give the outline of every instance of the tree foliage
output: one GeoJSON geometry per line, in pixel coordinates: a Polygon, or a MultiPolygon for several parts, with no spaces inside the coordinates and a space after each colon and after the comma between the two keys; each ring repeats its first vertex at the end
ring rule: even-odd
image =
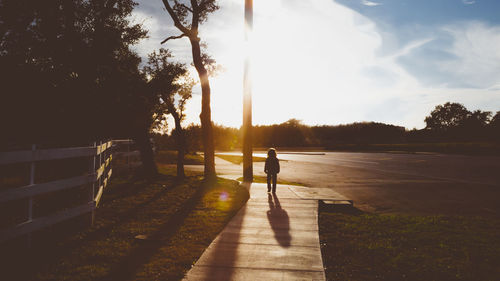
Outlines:
{"type": "Polygon", "coordinates": [[[149,86],[155,97],[154,122],[157,128],[165,123],[165,117],[168,113],[173,117],[175,125],[175,129],[173,133],[175,136],[178,155],[177,172],[177,177],[184,177],[184,169],[183,158],[186,148],[185,140],[181,123],[185,116],[184,111],[186,102],[191,98],[194,82],[189,76],[186,66],[182,64],[171,62],[172,55],[168,50],[161,48],[158,53],[156,51],[149,55],[148,65],[144,68],[144,72],[150,77],[149,86]]]}
{"type": "Polygon", "coordinates": [[[498,112],[492,119],[492,113],[489,111],[476,110],[471,112],[461,104],[448,102],[444,104],[436,106],[434,110],[425,119],[426,125],[426,129],[432,135],[443,140],[467,141],[474,140],[490,140],[499,137],[493,137],[499,135],[496,123],[498,118],[498,112]]]}
{"type": "Polygon", "coordinates": [[[490,124],[495,127],[500,127],[500,111],[497,111],[495,115],[491,118],[490,124]]]}
{"type": "Polygon", "coordinates": [[[128,17],[136,4],[130,0],[51,0],[47,1],[25,0],[1,0],[0,5],[0,59],[1,83],[3,87],[1,117],[2,127],[9,137],[8,142],[71,142],[101,138],[136,135],[150,124],[148,117],[151,105],[145,87],[145,80],[138,67],[140,59],[129,47],[147,35],[140,25],[129,24],[128,17]]]}
{"type": "Polygon", "coordinates": [[[197,26],[194,26],[196,23],[201,24],[206,21],[209,14],[214,12],[220,8],[216,0],[198,0],[190,1],[174,0],[172,8],[180,22],[189,29],[197,28],[197,26]]]}
{"type": "Polygon", "coordinates": [[[444,130],[460,126],[467,120],[471,113],[461,104],[457,103],[452,103],[448,102],[443,105],[439,105],[431,112],[429,116],[425,118],[426,128],[433,130],[444,130]]]}

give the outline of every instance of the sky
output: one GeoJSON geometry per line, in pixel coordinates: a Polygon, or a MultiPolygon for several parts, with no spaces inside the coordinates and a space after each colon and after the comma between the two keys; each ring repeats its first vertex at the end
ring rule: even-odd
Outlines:
{"type": "MultiPolygon", "coordinates": [[[[200,37],[207,45],[207,51],[221,67],[221,71],[210,80],[212,91],[212,121],[227,126],[240,127],[242,123],[243,64],[246,50],[251,49],[253,116],[253,124],[276,124],[295,118],[309,125],[333,125],[367,121],[380,122],[418,129],[425,127],[424,119],[436,105],[450,101],[462,103],[470,110],[500,111],[500,1],[492,0],[254,0],[254,26],[250,45],[244,44],[244,0],[219,0],[220,9],[209,17],[208,21],[200,27],[200,37]]],[[[133,48],[145,59],[149,53],[162,47],[170,49],[178,61],[191,64],[191,51],[189,41],[185,38],[160,44],[166,37],[179,34],[160,0],[135,0],[139,3],[130,20],[144,24],[150,35],[133,48]]],[[[195,87],[193,98],[187,103],[185,124],[198,123],[201,106],[200,84],[195,87]]],[[[196,78],[196,72],[192,67],[192,75],[196,78]]]]}

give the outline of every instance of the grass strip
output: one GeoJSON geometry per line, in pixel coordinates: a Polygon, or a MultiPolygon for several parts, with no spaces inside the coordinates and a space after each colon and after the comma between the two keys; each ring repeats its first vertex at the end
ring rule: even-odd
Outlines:
{"type": "Polygon", "coordinates": [[[21,276],[25,280],[180,280],[201,255],[204,250],[232,217],[248,199],[248,191],[243,187],[239,186],[237,182],[220,178],[212,182],[204,182],[201,175],[191,173],[185,180],[179,181],[173,176],[175,169],[160,165],[160,170],[164,174],[154,181],[135,180],[128,178],[115,178],[106,190],[97,213],[94,227],[77,232],[57,242],[44,251],[37,251],[38,258],[31,257],[32,267],[21,261],[16,274],[24,273],[16,276],[4,275],[9,281],[21,276]]]}
{"type": "MultiPolygon", "coordinates": [[[[283,180],[278,176],[277,184],[289,185],[304,186],[304,185],[300,183],[283,180]]],[[[256,183],[267,183],[267,177],[254,175],[253,178],[253,182],[256,183]]],[[[241,177],[236,180],[238,181],[243,181],[243,177],[241,177]]]]}
{"type": "Polygon", "coordinates": [[[491,218],[452,216],[421,216],[377,214],[348,214],[341,212],[328,213],[322,212],[319,219],[322,254],[328,280],[499,280],[500,270],[500,218],[491,218]]]}
{"type": "MultiPolygon", "coordinates": [[[[233,163],[239,165],[243,162],[243,156],[239,155],[230,155],[220,154],[216,154],[215,156],[225,160],[233,163]]],[[[264,157],[253,156],[252,159],[253,162],[265,162],[266,158],[264,157]]]]}

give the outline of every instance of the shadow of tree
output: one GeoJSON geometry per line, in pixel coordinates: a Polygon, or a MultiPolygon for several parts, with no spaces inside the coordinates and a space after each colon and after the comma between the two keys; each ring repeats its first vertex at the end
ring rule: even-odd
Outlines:
{"type": "MultiPolygon", "coordinates": [[[[153,257],[167,241],[167,244],[184,223],[185,220],[195,208],[197,204],[201,201],[206,191],[206,185],[202,188],[199,188],[192,197],[188,199],[176,213],[172,215],[170,219],[164,223],[142,243],[135,248],[129,255],[113,266],[109,273],[100,280],[133,280],[136,274],[141,268],[145,264],[153,257]]],[[[214,183],[204,183],[206,184],[212,184],[214,183]]]]}
{"type": "MultiPolygon", "coordinates": [[[[54,261],[60,259],[69,252],[77,250],[81,245],[81,240],[90,241],[95,241],[105,236],[113,230],[133,220],[135,214],[160,198],[171,190],[171,188],[181,183],[174,180],[174,184],[167,188],[159,189],[148,199],[140,203],[133,205],[124,211],[112,213],[113,222],[101,227],[94,227],[88,230],[90,219],[90,214],[85,214],[52,227],[41,230],[33,235],[32,240],[31,247],[25,248],[25,237],[21,237],[9,248],[2,246],[2,252],[0,256],[0,261],[4,264],[8,264],[7,268],[11,271],[13,275],[19,275],[16,280],[26,280],[54,261]],[[79,239],[66,240],[77,233],[81,233],[79,239]],[[64,241],[64,246],[62,247],[57,244],[57,241],[64,241]],[[50,252],[50,258],[46,257],[48,252],[50,252]],[[20,245],[24,247],[19,248],[20,245]]],[[[133,197],[141,193],[142,189],[140,187],[147,182],[137,177],[130,177],[126,179],[131,182],[115,185],[112,189],[108,189],[101,205],[124,198],[133,197]]],[[[169,176],[163,176],[163,180],[169,178],[169,176]]],[[[99,214],[99,208],[96,213],[99,214]]],[[[9,273],[5,273],[10,277],[9,273]]]]}
{"type": "Polygon", "coordinates": [[[319,212],[336,213],[346,214],[351,215],[360,215],[366,213],[356,208],[353,205],[349,204],[327,204],[325,203],[321,200],[319,200],[319,212]]]}

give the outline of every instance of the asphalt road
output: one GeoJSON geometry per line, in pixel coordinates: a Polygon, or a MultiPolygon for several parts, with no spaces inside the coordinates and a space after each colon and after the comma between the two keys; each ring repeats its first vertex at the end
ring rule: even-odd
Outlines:
{"type": "MultiPolygon", "coordinates": [[[[364,211],[386,213],[452,214],[459,215],[485,215],[500,216],[500,157],[433,154],[374,153],[331,152],[312,154],[289,154],[285,152],[278,152],[282,170],[279,175],[282,179],[301,183],[307,186],[329,188],[353,200],[356,207],[364,211]]],[[[218,174],[237,172],[241,167],[219,161],[216,162],[218,174]]],[[[263,175],[263,162],[255,162],[253,172],[257,175],[263,175]]],[[[255,152],[254,156],[266,156],[255,152]]]]}

